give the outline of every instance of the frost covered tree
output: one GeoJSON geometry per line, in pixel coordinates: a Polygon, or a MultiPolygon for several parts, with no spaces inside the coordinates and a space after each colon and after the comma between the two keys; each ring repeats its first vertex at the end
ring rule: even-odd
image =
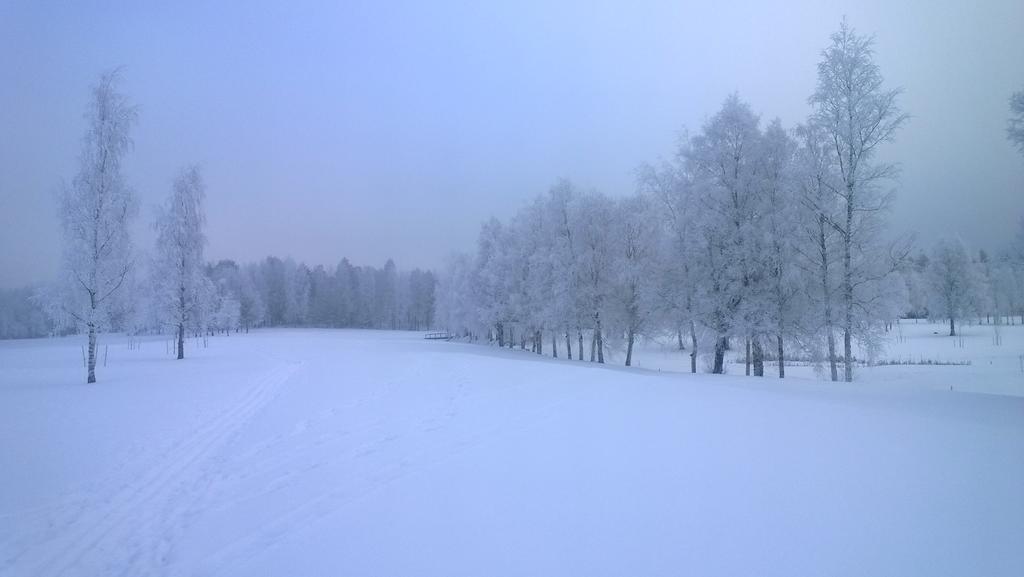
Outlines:
{"type": "Polygon", "coordinates": [[[513,216],[507,227],[507,241],[503,247],[504,263],[501,280],[508,298],[506,324],[517,336],[519,345],[524,349],[528,343],[536,353],[536,324],[542,321],[534,306],[538,295],[534,288],[540,275],[538,271],[531,270],[530,264],[532,253],[530,249],[536,242],[536,236],[531,234],[534,227],[535,215],[530,206],[513,216]]]}
{"type": "Polygon", "coordinates": [[[250,264],[241,269],[239,276],[238,294],[240,322],[246,333],[253,327],[262,324],[266,317],[266,308],[262,296],[259,291],[255,280],[258,272],[258,265],[250,264]]]}
{"type": "Polygon", "coordinates": [[[94,87],[86,115],[88,125],[79,159],[79,170],[71,183],[63,188],[60,198],[60,212],[62,260],[60,279],[54,290],[50,310],[56,312],[63,321],[72,323],[88,334],[87,383],[96,382],[97,334],[108,325],[111,308],[133,266],[130,225],[137,212],[136,200],[122,173],[122,161],[132,145],[129,132],[137,120],[137,110],[118,89],[118,71],[104,73],[94,87]]]}
{"type": "Polygon", "coordinates": [[[171,194],[158,213],[154,227],[157,232],[155,258],[153,266],[155,292],[162,322],[174,328],[176,335],[176,354],[178,359],[184,359],[184,342],[186,330],[202,330],[213,289],[204,269],[203,253],[206,240],[203,231],[205,220],[203,209],[205,189],[199,169],[195,165],[182,170],[173,181],[171,194]]]}
{"type": "Polygon", "coordinates": [[[823,336],[831,380],[838,381],[836,341],[836,295],[838,288],[839,239],[835,228],[830,224],[837,220],[839,212],[838,197],[832,192],[839,187],[839,178],[833,162],[827,135],[818,125],[811,123],[796,129],[800,144],[797,154],[797,162],[799,227],[804,239],[796,245],[797,263],[805,273],[805,292],[816,312],[807,316],[809,329],[823,336]]]}
{"type": "Polygon", "coordinates": [[[949,336],[956,336],[956,321],[977,310],[975,305],[979,296],[976,273],[970,258],[963,244],[957,240],[940,240],[934,248],[929,263],[928,278],[933,306],[929,309],[943,318],[949,318],[949,336]]]}
{"type": "Polygon", "coordinates": [[[473,294],[472,282],[474,266],[471,255],[458,253],[450,256],[438,280],[435,317],[439,326],[452,334],[459,334],[463,336],[470,336],[482,330],[477,319],[473,294]]]}
{"type": "Polygon", "coordinates": [[[692,139],[685,153],[690,171],[694,176],[701,212],[699,240],[706,277],[703,298],[707,300],[710,311],[707,320],[716,337],[712,373],[724,373],[724,358],[730,337],[740,335],[752,342],[757,356],[761,351],[762,308],[753,298],[763,277],[754,260],[761,241],[756,229],[761,203],[759,187],[760,167],[758,155],[761,137],[758,118],[736,94],[727,98],[720,111],[707,122],[700,133],[692,139]]]}
{"type": "MultiPolygon", "coordinates": [[[[303,263],[296,263],[291,259],[285,259],[284,264],[284,284],[285,306],[284,313],[285,323],[292,326],[299,326],[305,324],[308,320],[311,281],[309,268],[303,263]]],[[[381,324],[378,328],[385,328],[381,324]]],[[[390,308],[387,315],[390,316],[390,308]]]]}
{"type": "Polygon", "coordinates": [[[233,329],[237,332],[248,329],[261,323],[264,315],[262,300],[253,280],[257,265],[240,266],[232,260],[221,260],[215,264],[207,266],[207,276],[216,289],[216,326],[222,330],[233,329]]]}
{"type": "Polygon", "coordinates": [[[473,300],[476,305],[476,315],[489,330],[500,348],[507,343],[512,347],[511,322],[512,318],[505,274],[507,270],[509,234],[498,219],[493,218],[482,226],[479,236],[472,285],[474,289],[473,300]]]}
{"type": "Polygon", "coordinates": [[[639,195],[618,200],[616,225],[612,232],[616,240],[617,248],[612,266],[611,299],[614,305],[613,313],[626,333],[626,349],[625,366],[631,366],[634,345],[637,337],[646,331],[654,309],[653,304],[656,266],[655,261],[658,236],[658,221],[654,218],[647,197],[639,195]]]}
{"type": "Polygon", "coordinates": [[[877,231],[862,224],[878,215],[886,207],[886,197],[880,193],[880,185],[896,176],[897,166],[876,160],[878,146],[893,139],[896,132],[909,118],[897,105],[898,90],[884,88],[882,75],[874,61],[873,38],[857,34],[844,20],[839,31],[832,35],[831,45],[823,51],[823,60],[819,63],[817,89],[809,100],[815,110],[811,121],[825,130],[840,178],[840,185],[834,191],[840,202],[840,214],[828,223],[839,234],[841,246],[840,322],[843,334],[845,381],[853,381],[853,356],[852,345],[856,330],[857,287],[868,273],[861,273],[858,261],[866,262],[878,257],[867,253],[862,249],[877,231]]]}
{"type": "Polygon", "coordinates": [[[555,272],[550,254],[551,239],[548,215],[543,198],[536,198],[513,220],[513,230],[516,237],[514,263],[520,296],[517,302],[517,316],[530,342],[531,349],[534,353],[543,354],[546,334],[552,334],[551,353],[557,357],[557,343],[553,329],[557,319],[553,318],[552,295],[555,272]]]}
{"type": "Polygon", "coordinates": [[[797,206],[796,143],[776,118],[764,132],[760,154],[763,209],[761,213],[759,229],[764,240],[764,250],[760,251],[760,263],[764,279],[762,301],[765,305],[766,331],[774,334],[779,379],[785,377],[785,340],[798,337],[800,331],[802,282],[795,260],[797,246],[800,240],[796,232],[800,212],[793,208],[797,206]]]}
{"type": "Polygon", "coordinates": [[[1012,95],[1010,101],[1010,108],[1011,116],[1008,121],[1007,132],[1008,139],[1015,145],[1022,154],[1024,154],[1024,89],[1012,95]]]}
{"type": "Polygon", "coordinates": [[[598,193],[580,193],[564,180],[503,223],[493,218],[482,226],[475,258],[466,257],[442,279],[439,309],[463,328],[474,322],[500,344],[530,344],[539,354],[549,334],[553,356],[562,335],[570,359],[576,340],[579,360],[585,358],[584,335],[590,336],[591,360],[604,361],[605,349],[623,348],[629,365],[637,337],[672,335],[685,351],[684,333],[689,333],[691,370],[697,372],[698,343],[708,335],[712,372],[725,373],[727,351],[745,347],[747,373],[761,376],[773,353],[783,378],[788,356],[801,352],[817,358],[825,348],[832,379],[839,380],[838,362],[846,362],[845,378],[852,379],[853,339],[871,356],[888,321],[910,306],[910,286],[904,265],[905,245],[882,243],[888,199],[881,186],[895,175],[895,166],[876,160],[877,146],[889,140],[906,118],[894,104],[898,92],[883,90],[869,40],[858,36],[843,23],[821,63],[812,119],[792,134],[776,120],[762,129],[758,115],[734,93],[694,136],[684,134],[673,160],[638,168],[638,197],[614,201],[598,193]],[[454,313],[468,300],[477,314],[454,313]],[[837,352],[836,336],[843,332],[844,353],[837,352]]]}
{"type": "Polygon", "coordinates": [[[573,360],[572,346],[575,339],[577,345],[577,360],[584,361],[583,346],[583,312],[580,292],[581,274],[579,255],[582,248],[578,237],[579,225],[578,221],[580,194],[569,180],[561,180],[549,190],[546,200],[547,221],[549,228],[549,258],[551,270],[551,293],[548,310],[553,326],[564,332],[566,358],[573,360]]]}
{"type": "Polygon", "coordinates": [[[241,272],[237,264],[229,260],[222,260],[214,265],[206,267],[206,275],[212,284],[213,289],[211,307],[210,328],[215,329],[227,335],[233,330],[240,328],[241,314],[241,272]]]}
{"type": "Polygon", "coordinates": [[[653,305],[660,316],[668,321],[676,333],[680,351],[685,349],[683,334],[688,333],[690,344],[689,354],[691,373],[697,373],[698,343],[698,327],[704,320],[704,300],[701,296],[703,274],[700,268],[702,252],[699,248],[695,234],[697,230],[696,221],[700,209],[695,200],[694,188],[685,171],[684,153],[687,139],[683,137],[682,142],[683,149],[673,162],[664,162],[659,166],[643,165],[638,171],[638,186],[641,192],[651,198],[651,205],[656,207],[654,214],[660,216],[660,234],[656,240],[656,273],[653,305]]]}
{"type": "Polygon", "coordinates": [[[928,256],[921,252],[918,256],[909,259],[901,271],[907,299],[904,317],[918,319],[927,317],[928,305],[928,291],[925,278],[928,267],[928,256]]]}
{"type": "Polygon", "coordinates": [[[605,196],[597,193],[589,193],[579,207],[579,228],[576,232],[579,249],[579,259],[580,281],[579,289],[584,319],[590,323],[591,332],[591,347],[590,360],[603,364],[605,360],[605,348],[604,319],[611,290],[611,266],[614,256],[614,242],[611,233],[614,229],[615,215],[615,206],[612,200],[605,196]]]}

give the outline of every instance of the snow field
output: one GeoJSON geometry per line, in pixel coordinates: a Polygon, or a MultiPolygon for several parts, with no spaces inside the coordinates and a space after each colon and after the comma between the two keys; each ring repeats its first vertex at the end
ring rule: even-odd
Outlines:
{"type": "Polygon", "coordinates": [[[136,352],[109,336],[111,361],[95,386],[82,385],[79,339],[0,342],[0,575],[566,575],[980,575],[1021,575],[1024,563],[1024,398],[954,391],[920,382],[944,371],[967,376],[983,364],[966,367],[878,367],[865,370],[865,381],[849,384],[670,373],[572,362],[470,344],[425,341],[416,333],[333,330],[271,330],[211,339],[209,349],[192,344],[185,362],[169,360],[161,341],[147,342],[136,352]]]}

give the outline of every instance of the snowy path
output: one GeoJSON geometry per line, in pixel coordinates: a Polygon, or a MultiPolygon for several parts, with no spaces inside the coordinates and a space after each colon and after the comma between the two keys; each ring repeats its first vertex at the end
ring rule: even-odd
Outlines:
{"type": "Polygon", "coordinates": [[[0,483],[0,575],[679,575],[915,575],[1024,575],[1024,399],[1007,396],[793,382],[767,385],[741,378],[660,374],[547,359],[479,346],[422,341],[416,335],[354,331],[270,331],[218,340],[182,364],[165,358],[158,343],[134,356],[121,352],[103,382],[92,389],[76,383],[75,348],[44,343],[0,345],[0,470],[11,471],[0,483]]]}
{"type": "MultiPolygon", "coordinates": [[[[250,383],[241,397],[194,429],[186,431],[167,448],[154,455],[143,455],[118,466],[118,475],[106,480],[101,486],[100,494],[87,496],[70,506],[66,503],[31,511],[29,515],[45,519],[46,533],[31,538],[47,540],[46,548],[38,547],[38,543],[20,543],[22,550],[4,561],[32,575],[103,574],[139,575],[148,573],[163,564],[166,551],[176,539],[187,516],[196,512],[196,499],[204,490],[217,463],[213,461],[217,451],[272,399],[297,368],[297,363],[285,363],[250,383]]],[[[31,520],[14,514],[14,522],[30,524],[31,520]]]]}

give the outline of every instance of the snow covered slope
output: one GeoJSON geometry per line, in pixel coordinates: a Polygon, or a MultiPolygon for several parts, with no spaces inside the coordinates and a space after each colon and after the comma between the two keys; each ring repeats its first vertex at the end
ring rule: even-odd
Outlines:
{"type": "Polygon", "coordinates": [[[880,376],[869,386],[663,373],[549,359],[481,346],[423,340],[419,334],[354,331],[277,330],[211,339],[209,349],[193,344],[185,361],[172,361],[158,339],[132,351],[114,339],[98,385],[83,385],[79,339],[0,342],[0,575],[1014,575],[1024,575],[1024,397],[884,385],[880,376]]]}

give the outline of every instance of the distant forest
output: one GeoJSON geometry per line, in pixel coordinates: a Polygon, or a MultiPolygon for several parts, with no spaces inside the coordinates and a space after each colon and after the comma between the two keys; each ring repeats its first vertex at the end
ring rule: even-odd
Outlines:
{"type": "MultiPolygon", "coordinates": [[[[205,265],[205,277],[209,280],[205,301],[190,331],[240,331],[266,326],[335,327],[421,330],[433,324],[435,279],[432,270],[401,271],[390,258],[382,268],[355,266],[343,258],[333,270],[318,265],[312,268],[303,263],[271,256],[259,262],[240,265],[229,259],[205,265]]],[[[49,318],[39,288],[0,289],[0,338],[26,338],[78,332],[73,324],[49,318]]],[[[108,330],[138,334],[166,332],[147,283],[130,283],[123,296],[112,308],[108,330]]]]}

